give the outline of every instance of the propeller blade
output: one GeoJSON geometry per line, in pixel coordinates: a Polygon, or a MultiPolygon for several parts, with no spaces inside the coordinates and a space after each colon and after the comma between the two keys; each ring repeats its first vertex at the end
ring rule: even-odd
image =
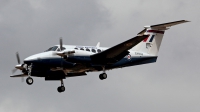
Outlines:
{"type": "Polygon", "coordinates": [[[20,64],[20,59],[19,54],[20,53],[16,52],[16,56],[18,64],[20,64]]]}
{"type": "MultiPolygon", "coordinates": [[[[9,77],[21,77],[21,81],[24,82],[24,77],[28,75],[22,74],[18,75],[14,75],[9,77]]],[[[23,64],[19,66],[16,65],[17,68],[13,69],[12,72],[13,74],[19,69],[23,70],[20,68],[23,67],[24,64],[23,64]]],[[[22,63],[20,61],[20,57],[18,52],[16,52],[16,56],[18,64],[22,63]]]]}
{"type": "Polygon", "coordinates": [[[60,39],[60,50],[62,51],[63,50],[62,47],[63,49],[62,45],[63,47],[62,36],[60,39]]]}
{"type": "Polygon", "coordinates": [[[12,70],[12,74],[13,74],[18,70],[16,68],[12,70]]]}
{"type": "Polygon", "coordinates": [[[21,77],[21,81],[24,82],[24,77],[21,77]]]}
{"type": "Polygon", "coordinates": [[[25,74],[20,74],[18,75],[13,75],[9,77],[25,77],[29,75],[25,74]]]}

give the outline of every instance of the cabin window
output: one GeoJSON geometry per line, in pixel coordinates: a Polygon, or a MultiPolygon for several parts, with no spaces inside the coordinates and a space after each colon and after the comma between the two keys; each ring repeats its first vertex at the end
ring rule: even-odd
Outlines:
{"type": "Polygon", "coordinates": [[[86,48],[88,49],[85,50],[90,52],[90,49],[86,48]]]}
{"type": "Polygon", "coordinates": [[[102,51],[99,49],[96,51],[99,53],[102,51]]]}
{"type": "Polygon", "coordinates": [[[91,52],[96,53],[96,50],[94,49],[91,50],[93,51],[91,52]]]}
{"type": "Polygon", "coordinates": [[[79,49],[82,50],[84,50],[84,48],[79,49]]]}
{"type": "Polygon", "coordinates": [[[79,49],[77,48],[73,48],[77,50],[79,49]]]}

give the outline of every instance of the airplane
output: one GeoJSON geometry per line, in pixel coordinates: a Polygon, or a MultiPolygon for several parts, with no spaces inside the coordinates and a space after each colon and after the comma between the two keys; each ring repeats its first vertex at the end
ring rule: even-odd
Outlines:
{"type": "Polygon", "coordinates": [[[109,70],[120,68],[133,66],[145,64],[152,63],[156,62],[158,56],[158,52],[166,29],[167,30],[172,26],[187,22],[190,22],[186,20],[176,21],[167,23],[145,26],[143,30],[134,37],[128,40],[109,48],[104,47],[100,47],[100,42],[96,46],[64,45],[61,37],[60,40],[60,44],[51,47],[45,51],[28,57],[24,59],[23,64],[20,64],[20,58],[18,53],[16,53],[17,60],[18,64],[13,71],[13,73],[18,69],[22,71],[22,74],[9,76],[12,77],[27,77],[26,82],[29,85],[33,84],[33,80],[32,76],[37,77],[43,77],[47,81],[56,80],[61,81],[61,86],[58,87],[57,90],[60,93],[65,91],[65,88],[63,80],[69,77],[83,76],[87,75],[86,73],[90,72],[94,72],[103,71],[98,77],[102,80],[106,79],[107,77],[106,71],[109,70]]]}

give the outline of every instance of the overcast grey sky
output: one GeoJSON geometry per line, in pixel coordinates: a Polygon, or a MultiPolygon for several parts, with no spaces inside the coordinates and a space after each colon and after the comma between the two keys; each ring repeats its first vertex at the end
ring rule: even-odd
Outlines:
{"type": "Polygon", "coordinates": [[[200,16],[199,10],[200,2],[199,0],[134,0],[75,0],[0,0],[0,68],[1,72],[0,83],[0,112],[42,112],[46,111],[51,112],[61,112],[65,111],[74,112],[100,112],[104,111],[109,112],[185,112],[200,112],[200,85],[199,56],[200,47],[199,43],[200,33],[199,35],[200,24],[199,20],[200,16]],[[112,46],[128,39],[134,36],[143,29],[143,26],[157,24],[174,21],[184,19],[188,20],[192,22],[179,25],[173,27],[165,33],[163,41],[160,50],[158,59],[156,63],[145,65],[107,71],[108,77],[105,81],[99,80],[98,76],[101,72],[91,73],[84,77],[69,78],[64,81],[67,90],[61,94],[57,92],[57,87],[61,85],[59,81],[46,81],[42,78],[34,77],[34,84],[30,86],[24,82],[22,83],[20,78],[10,78],[11,71],[17,63],[15,55],[15,51],[19,51],[21,60],[33,54],[44,51],[49,47],[59,43],[59,37],[63,37],[64,44],[79,45],[95,45],[100,41],[102,46],[112,46]]]}

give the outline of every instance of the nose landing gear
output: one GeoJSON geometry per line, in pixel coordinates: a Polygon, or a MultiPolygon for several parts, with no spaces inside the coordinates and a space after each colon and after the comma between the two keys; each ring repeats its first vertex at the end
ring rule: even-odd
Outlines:
{"type": "Polygon", "coordinates": [[[63,79],[61,79],[61,86],[58,87],[57,90],[59,93],[66,91],[65,90],[63,79]]]}
{"type": "Polygon", "coordinates": [[[30,66],[27,66],[28,74],[29,77],[26,79],[26,83],[29,85],[32,85],[34,81],[33,80],[30,76],[31,76],[32,67],[32,63],[30,66]]]}

